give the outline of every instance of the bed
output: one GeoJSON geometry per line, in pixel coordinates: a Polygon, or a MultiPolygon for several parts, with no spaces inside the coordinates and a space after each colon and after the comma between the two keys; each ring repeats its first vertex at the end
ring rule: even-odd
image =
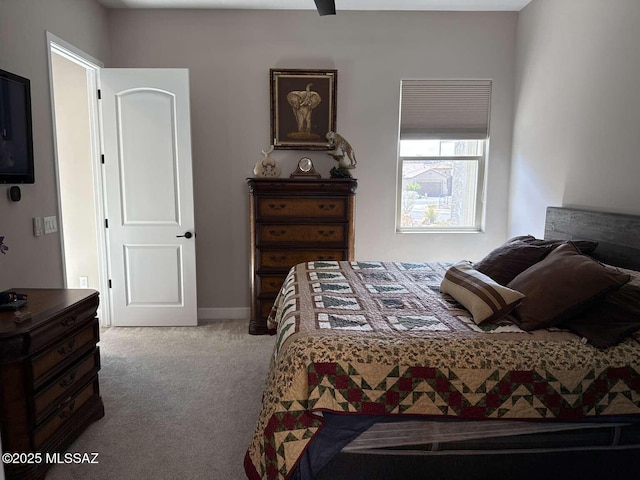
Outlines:
{"type": "Polygon", "coordinates": [[[640,316],[627,309],[614,339],[608,325],[588,323],[595,314],[599,318],[620,307],[614,300],[630,293],[635,301],[640,288],[640,217],[549,207],[543,240],[521,237],[507,243],[478,263],[364,262],[308,262],[291,268],[268,320],[275,330],[276,344],[263,397],[263,406],[245,460],[245,470],[249,479],[366,479],[421,478],[415,471],[428,471],[431,478],[508,478],[515,467],[520,478],[620,478],[636,465],[640,450],[640,329],[640,316]],[[485,260],[504,267],[504,252],[516,249],[530,263],[524,268],[520,257],[508,266],[525,270],[498,283],[481,271],[485,260]],[[477,302],[477,289],[461,289],[460,275],[477,280],[500,299],[488,313],[485,302],[477,302]],[[595,293],[566,308],[556,300],[583,295],[590,289],[595,293]],[[559,269],[569,280],[544,276],[550,268],[559,269]],[[579,291],[564,292],[563,287],[577,283],[579,291]],[[575,261],[585,270],[569,271],[575,261]],[[554,321],[536,325],[538,318],[554,321]]]}

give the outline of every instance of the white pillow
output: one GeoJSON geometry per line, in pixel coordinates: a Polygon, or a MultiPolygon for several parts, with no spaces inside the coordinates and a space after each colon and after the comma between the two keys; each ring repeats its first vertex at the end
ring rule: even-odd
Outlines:
{"type": "Polygon", "coordinates": [[[483,322],[497,320],[509,314],[526,295],[501,285],[496,282],[486,275],[474,269],[470,261],[462,261],[453,265],[448,269],[440,286],[441,292],[449,294],[472,314],[475,323],[479,324],[483,322]]]}

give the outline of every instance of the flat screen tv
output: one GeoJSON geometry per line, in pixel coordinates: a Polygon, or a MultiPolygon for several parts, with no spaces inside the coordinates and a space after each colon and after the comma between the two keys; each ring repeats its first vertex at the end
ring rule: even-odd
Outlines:
{"type": "Polygon", "coordinates": [[[0,183],[11,184],[34,183],[34,167],[30,83],[29,79],[5,71],[0,69],[0,183]]]}

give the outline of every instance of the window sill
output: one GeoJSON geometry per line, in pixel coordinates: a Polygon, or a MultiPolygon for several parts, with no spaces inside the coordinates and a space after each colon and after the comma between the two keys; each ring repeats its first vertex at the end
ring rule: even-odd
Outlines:
{"type": "Polygon", "coordinates": [[[479,234],[484,233],[484,229],[473,227],[463,228],[408,228],[396,229],[395,234],[431,234],[435,233],[440,234],[446,233],[447,234],[479,234]]]}

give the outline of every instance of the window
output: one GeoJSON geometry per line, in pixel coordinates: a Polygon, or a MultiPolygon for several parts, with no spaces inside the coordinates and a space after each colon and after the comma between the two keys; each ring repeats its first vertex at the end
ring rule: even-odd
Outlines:
{"type": "Polygon", "coordinates": [[[490,81],[448,81],[406,80],[402,82],[400,120],[398,206],[396,229],[400,232],[449,231],[481,231],[482,204],[488,135],[489,112],[491,85],[490,81]]]}

